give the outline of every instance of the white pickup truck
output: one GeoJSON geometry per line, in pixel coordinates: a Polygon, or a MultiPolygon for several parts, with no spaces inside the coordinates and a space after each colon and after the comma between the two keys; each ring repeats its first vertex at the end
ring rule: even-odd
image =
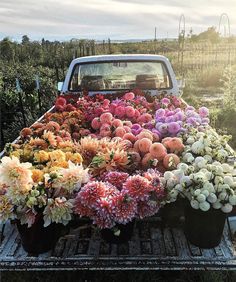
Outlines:
{"type": "Polygon", "coordinates": [[[66,95],[86,91],[91,95],[94,93],[111,94],[115,92],[131,90],[136,88],[143,91],[147,91],[152,95],[156,95],[163,93],[179,96],[180,92],[176,78],[170,62],[166,57],[158,55],[106,55],[96,56],[77,58],[72,61],[69,67],[64,83],[60,82],[57,89],[66,95]]]}
{"type": "MultiPolygon", "coordinates": [[[[233,220],[227,220],[222,241],[218,247],[206,250],[196,247],[188,243],[182,229],[158,226],[154,218],[146,221],[138,222],[135,231],[134,239],[118,248],[113,245],[106,244],[92,231],[87,232],[79,229],[74,231],[69,236],[61,238],[53,251],[37,256],[31,256],[23,250],[16,230],[9,223],[0,230],[0,270],[96,270],[167,270],[171,269],[178,270],[184,270],[188,269],[201,270],[209,269],[216,270],[223,270],[227,269],[236,270],[236,253],[234,244],[232,240],[232,234],[234,230],[234,224],[233,220]]],[[[146,92],[152,96],[162,94],[179,96],[180,92],[175,75],[169,60],[165,57],[157,55],[104,55],[99,56],[86,57],[74,59],[71,63],[64,82],[58,84],[58,89],[63,97],[81,96],[85,93],[91,95],[97,93],[114,95],[136,89],[146,92]]],[[[42,117],[37,122],[44,118],[42,117]]]]}

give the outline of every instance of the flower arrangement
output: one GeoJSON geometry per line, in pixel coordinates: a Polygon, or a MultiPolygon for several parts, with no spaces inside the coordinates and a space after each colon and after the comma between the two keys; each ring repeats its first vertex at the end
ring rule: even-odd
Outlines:
{"type": "Polygon", "coordinates": [[[166,203],[175,201],[179,195],[186,197],[194,208],[208,211],[211,207],[228,213],[235,204],[235,186],[234,171],[225,163],[228,157],[234,153],[227,143],[227,137],[218,135],[209,126],[208,108],[203,107],[196,109],[187,105],[179,98],[172,96],[149,98],[129,92],[112,100],[100,95],[75,99],[60,97],[56,100],[54,111],[46,114],[42,120],[21,131],[19,143],[7,145],[5,149],[6,155],[0,165],[0,195],[1,199],[0,212],[1,221],[16,218],[30,226],[34,223],[35,215],[39,212],[43,211],[45,227],[53,222],[68,223],[73,213],[88,217],[101,229],[114,227],[118,224],[127,224],[135,219],[151,216],[158,212],[159,208],[166,203]]]}
{"type": "Polygon", "coordinates": [[[75,200],[74,212],[80,216],[89,217],[93,222],[96,225],[101,229],[108,228],[112,228],[118,224],[126,224],[137,218],[142,218],[153,215],[158,212],[161,201],[165,194],[163,187],[160,181],[160,175],[158,172],[149,170],[142,175],[136,174],[130,176],[126,173],[117,171],[109,172],[105,173],[100,181],[93,181],[84,185],[78,193],[75,200]]]}
{"type": "Polygon", "coordinates": [[[204,157],[197,157],[192,163],[191,165],[184,163],[179,164],[176,170],[165,172],[163,182],[169,190],[168,197],[170,202],[174,202],[177,198],[180,195],[188,199],[193,209],[199,209],[203,211],[207,211],[211,208],[216,209],[221,209],[221,211],[227,213],[231,212],[236,203],[236,182],[235,178],[236,174],[236,170],[231,166],[226,163],[222,164],[216,161],[210,164],[204,157]]]}
{"type": "Polygon", "coordinates": [[[46,227],[53,222],[57,223],[68,224],[72,217],[74,196],[75,192],[79,190],[82,184],[87,183],[89,180],[88,170],[83,168],[82,164],[76,164],[68,160],[68,168],[59,168],[46,173],[42,170],[35,168],[31,163],[27,162],[26,163],[20,162],[18,158],[14,156],[10,157],[6,156],[2,158],[0,165],[0,220],[4,222],[9,219],[18,219],[21,224],[27,224],[29,227],[33,225],[36,219],[37,213],[43,213],[44,217],[44,226],[46,227]]]}

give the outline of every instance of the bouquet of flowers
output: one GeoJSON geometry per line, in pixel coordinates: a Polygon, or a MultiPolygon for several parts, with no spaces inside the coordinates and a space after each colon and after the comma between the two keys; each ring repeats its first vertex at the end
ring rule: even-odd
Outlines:
{"type": "Polygon", "coordinates": [[[204,157],[198,157],[192,162],[191,166],[185,163],[180,163],[177,169],[171,172],[169,171],[165,172],[163,181],[163,185],[166,185],[168,191],[169,201],[173,202],[177,199],[178,195],[185,197],[190,203],[193,209],[199,209],[203,211],[207,211],[211,209],[221,209],[222,212],[227,213],[231,212],[236,203],[236,170],[231,166],[226,163],[222,164],[216,161],[209,163],[204,157]]]}
{"type": "Polygon", "coordinates": [[[119,224],[126,224],[132,221],[136,218],[142,218],[156,214],[159,210],[160,204],[165,194],[163,187],[160,181],[160,175],[158,171],[153,170],[149,170],[141,175],[139,174],[130,175],[124,172],[114,171],[103,174],[100,181],[93,181],[84,185],[77,194],[74,206],[74,212],[80,216],[84,216],[90,218],[96,226],[97,226],[101,229],[106,228],[112,228],[119,224]]]}
{"type": "Polygon", "coordinates": [[[89,181],[88,169],[84,169],[82,165],[74,163],[69,160],[66,168],[62,167],[58,167],[54,170],[45,171],[34,167],[30,162],[21,162],[16,156],[8,157],[6,156],[2,158],[0,165],[0,219],[2,223],[9,219],[18,219],[21,224],[27,224],[29,227],[33,225],[36,219],[37,214],[42,213],[44,220],[44,227],[46,227],[52,223],[61,223],[65,225],[70,222],[73,211],[73,207],[74,195],[80,188],[83,184],[89,181]]]}

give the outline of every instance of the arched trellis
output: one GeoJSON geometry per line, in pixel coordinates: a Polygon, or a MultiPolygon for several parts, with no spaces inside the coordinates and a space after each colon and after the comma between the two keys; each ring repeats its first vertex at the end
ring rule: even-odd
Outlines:
{"type": "MultiPolygon", "coordinates": [[[[219,20],[218,33],[220,34],[221,27],[222,25],[223,19],[226,19],[226,23],[224,23],[224,37],[226,37],[230,38],[231,34],[230,20],[228,14],[226,13],[222,13],[219,20]],[[229,32],[226,32],[227,31],[229,32]]],[[[231,63],[231,51],[230,44],[228,44],[228,63],[231,63]]]]}
{"type": "Polygon", "coordinates": [[[178,68],[180,71],[181,76],[183,77],[183,65],[184,53],[185,35],[185,17],[182,13],[179,19],[178,39],[178,68]]]}
{"type": "MultiPolygon", "coordinates": [[[[222,24],[222,20],[225,18],[227,22],[228,36],[229,38],[231,34],[229,33],[231,32],[230,29],[230,21],[228,15],[226,13],[222,13],[220,17],[218,31],[220,33],[221,26],[222,24]]],[[[226,36],[226,27],[224,30],[224,36],[226,36]]],[[[225,28],[225,25],[224,26],[225,28]]]]}

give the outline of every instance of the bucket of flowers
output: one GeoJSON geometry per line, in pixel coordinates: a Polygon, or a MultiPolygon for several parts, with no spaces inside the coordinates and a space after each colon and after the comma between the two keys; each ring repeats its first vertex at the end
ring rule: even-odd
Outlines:
{"type": "Polygon", "coordinates": [[[106,172],[100,177],[101,181],[93,181],[82,186],[76,197],[74,205],[74,212],[80,216],[90,218],[95,226],[97,226],[101,231],[102,238],[111,243],[120,243],[128,241],[132,236],[135,219],[139,218],[140,219],[151,216],[157,213],[160,207],[160,204],[165,194],[163,187],[160,181],[160,175],[158,171],[150,169],[144,173],[138,172],[130,176],[127,172],[114,171],[106,172]]]}
{"type": "Polygon", "coordinates": [[[180,163],[176,170],[166,172],[164,175],[164,182],[169,192],[168,195],[173,203],[179,196],[186,198],[185,213],[185,233],[188,240],[193,244],[202,248],[211,248],[216,246],[220,243],[225,223],[226,215],[231,212],[236,203],[236,182],[235,180],[236,172],[234,168],[226,163],[221,163],[218,161],[210,161],[208,157],[203,157],[199,156],[191,160],[191,164],[184,163],[180,163]]]}
{"type": "MultiPolygon", "coordinates": [[[[54,245],[62,233],[67,231],[64,227],[72,220],[74,195],[81,185],[89,180],[88,170],[83,168],[81,164],[75,163],[65,158],[63,162],[64,167],[60,167],[60,164],[53,157],[54,151],[48,152],[44,151],[44,158],[48,153],[48,158],[44,165],[36,163],[22,162],[15,156],[5,156],[1,159],[0,168],[0,218],[1,222],[5,222],[9,219],[16,223],[18,230],[20,234],[23,247],[29,253],[37,254],[45,252],[53,248],[54,245]]],[[[62,158],[64,153],[61,150],[60,154],[62,158]]]]}

